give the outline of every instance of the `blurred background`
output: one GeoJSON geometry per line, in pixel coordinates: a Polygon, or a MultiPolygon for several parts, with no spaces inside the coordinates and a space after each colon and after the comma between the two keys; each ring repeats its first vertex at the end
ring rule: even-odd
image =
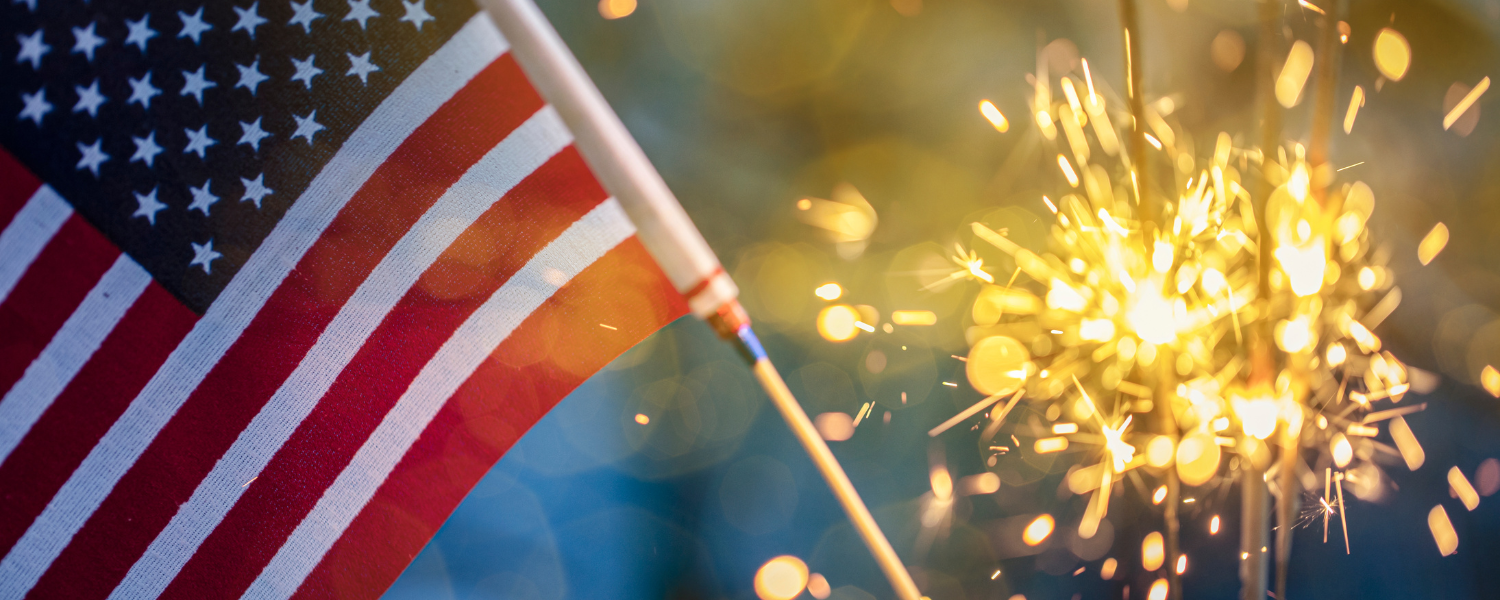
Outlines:
{"type": "MultiPolygon", "coordinates": [[[[1038,546],[1012,541],[1037,516],[1080,501],[1062,482],[1067,460],[1008,476],[997,492],[960,495],[949,513],[930,514],[929,463],[940,461],[972,492],[986,492],[985,469],[974,433],[955,429],[929,443],[928,430],[980,398],[964,376],[965,322],[976,286],[928,286],[976,219],[1006,223],[1014,240],[1041,242],[1050,215],[1040,202],[1061,180],[1046,142],[1030,119],[1030,73],[1079,72],[1084,57],[1101,87],[1124,88],[1117,4],[1110,0],[604,0],[539,0],[543,9],[646,151],[736,280],[770,354],[823,432],[926,594],[933,598],[1144,598],[1152,576],[1131,558],[1161,512],[1135,495],[1088,544],[1064,521],[1038,546]],[[818,331],[830,283],[874,330],[818,331]],[[931,311],[936,324],[891,326],[895,310],[931,311]],[[1013,122],[999,133],[976,107],[986,98],[1013,122]]],[[[673,324],[622,356],[561,403],[501,460],[387,594],[388,598],[753,598],[756,570],[776,555],[795,555],[822,577],[801,598],[886,599],[893,594],[811,464],[731,351],[690,317],[673,324]]],[[[1409,422],[1427,452],[1426,466],[1412,473],[1396,462],[1377,494],[1350,502],[1348,556],[1335,528],[1325,545],[1317,522],[1296,532],[1288,594],[1296,598],[1500,598],[1500,498],[1485,498],[1473,512],[1450,498],[1445,470],[1457,465],[1487,497],[1500,486],[1500,402],[1478,386],[1482,369],[1500,358],[1500,152],[1487,94],[1447,132],[1441,119],[1481,78],[1497,73],[1500,0],[1352,1],[1337,104],[1342,117],[1355,84],[1368,94],[1351,134],[1335,133],[1331,153],[1344,181],[1363,180],[1376,192],[1372,229],[1384,243],[1405,301],[1378,331],[1397,357],[1442,379],[1409,422]],[[1411,71],[1400,81],[1381,81],[1371,56],[1375,33],[1386,26],[1400,31],[1411,44],[1411,71]],[[1425,519],[1434,504],[1445,504],[1460,539],[1457,555],[1440,557],[1425,519]],[[1447,249],[1427,267],[1417,261],[1416,243],[1440,221],[1452,232],[1447,249]]],[[[1147,94],[1205,149],[1222,130],[1249,146],[1257,125],[1255,108],[1256,4],[1247,0],[1140,0],[1147,94]]],[[[1238,491],[1218,481],[1188,491],[1182,517],[1186,598],[1233,598],[1238,591],[1238,491]]],[[[1294,2],[1286,3],[1285,39],[1315,41],[1315,14],[1294,2]]],[[[1309,101],[1285,113],[1285,137],[1307,140],[1309,101]]]]}

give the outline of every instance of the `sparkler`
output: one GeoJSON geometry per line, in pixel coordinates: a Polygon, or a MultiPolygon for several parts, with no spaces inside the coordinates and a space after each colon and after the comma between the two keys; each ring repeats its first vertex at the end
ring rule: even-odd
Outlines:
{"type": "MultiPolygon", "coordinates": [[[[933,438],[979,416],[979,447],[987,464],[1067,451],[1087,463],[1068,473],[1067,487],[1089,499],[1078,520],[1078,537],[1092,538],[1108,514],[1114,483],[1135,471],[1160,480],[1149,500],[1164,507],[1164,529],[1143,540],[1148,572],[1166,568],[1149,595],[1178,597],[1187,557],[1177,549],[1176,518],[1180,487],[1239,481],[1243,490],[1242,573],[1245,597],[1264,598],[1272,490],[1278,494],[1277,596],[1283,598],[1292,530],[1323,518],[1325,543],[1336,513],[1349,552],[1344,481],[1362,498],[1379,485],[1379,467],[1367,459],[1378,448],[1400,455],[1409,469],[1420,468],[1427,457],[1405,419],[1427,405],[1402,402],[1412,390],[1408,368],[1385,348],[1374,330],[1400,304],[1401,292],[1367,224],[1375,206],[1375,190],[1346,175],[1329,163],[1328,148],[1335,115],[1338,56],[1349,39],[1342,2],[1303,6],[1320,16],[1321,39],[1293,44],[1286,54],[1272,42],[1283,38],[1279,1],[1262,1],[1261,74],[1264,113],[1258,145],[1220,132],[1207,153],[1192,152],[1194,135],[1168,120],[1176,102],[1144,98],[1133,1],[1123,0],[1127,96],[1122,100],[1081,61],[1081,73],[1048,73],[1039,60],[1029,118],[1048,145],[1042,156],[1055,193],[1038,199],[1055,220],[1044,248],[1027,248],[986,223],[971,223],[974,246],[955,245],[955,270],[926,289],[964,281],[979,288],[971,313],[978,332],[964,361],[970,385],[987,396],[928,432],[933,438]],[[1307,146],[1282,137],[1280,110],[1302,103],[1312,83],[1313,124],[1307,146]],[[1032,426],[1032,434],[1005,431],[1006,420],[1020,401],[1040,407],[1050,422],[1032,426]],[[1325,470],[1323,494],[1310,496],[1306,515],[1299,510],[1303,484],[1297,474],[1325,470]],[[1013,273],[994,272],[996,250],[1015,265],[1013,273]],[[1373,439],[1385,428],[1396,447],[1392,449],[1373,439]]],[[[1399,81],[1410,68],[1410,46],[1399,32],[1386,27],[1375,36],[1374,61],[1386,81],[1399,81]]],[[[1441,505],[1428,518],[1440,552],[1451,554],[1459,542],[1441,505]]],[[[1419,261],[1430,264],[1448,242],[1448,227],[1438,223],[1419,245],[1419,261]]],[[[1469,511],[1479,503],[1473,486],[1455,467],[1447,480],[1469,511]]],[[[1342,120],[1347,135],[1366,100],[1365,86],[1356,86],[1342,120]]],[[[1487,77],[1447,114],[1450,127],[1488,88],[1487,77]]],[[[988,99],[979,104],[980,115],[1003,134],[1011,124],[988,99]]],[[[1500,397],[1500,372],[1489,366],[1480,378],[1486,390],[1500,397]]],[[[902,325],[935,323],[931,312],[916,321],[898,311],[902,325]]],[[[1111,578],[1118,563],[1110,558],[1103,577],[1111,578]]],[[[1209,533],[1217,535],[1222,521],[1214,514],[1209,533]]]]}
{"type": "MultiPolygon", "coordinates": [[[[1027,279],[1000,287],[982,270],[983,256],[959,247],[959,270],[947,280],[983,281],[973,317],[990,335],[978,338],[966,361],[972,385],[992,397],[930,432],[935,436],[1014,390],[1032,403],[1074,404],[1092,418],[1053,425],[1054,437],[1037,439],[1029,450],[1043,454],[1078,444],[1097,447],[1098,463],[1076,471],[1067,483],[1077,492],[1094,491],[1080,521],[1079,536],[1089,539],[1108,512],[1112,482],[1142,464],[1165,481],[1152,500],[1167,503],[1168,538],[1156,532],[1147,538],[1148,571],[1182,560],[1175,543],[1177,484],[1200,485],[1225,474],[1220,445],[1237,452],[1246,490],[1246,590],[1264,589],[1265,532],[1265,493],[1268,469],[1280,492],[1277,589],[1282,595],[1298,492],[1296,475],[1311,447],[1314,464],[1331,464],[1320,506],[1325,522],[1336,512],[1345,524],[1343,481],[1376,467],[1361,458],[1384,422],[1409,469],[1420,468],[1426,457],[1403,417],[1426,406],[1398,406],[1410,389],[1406,367],[1383,347],[1372,330],[1399,304],[1400,294],[1365,225],[1374,207],[1374,192],[1360,181],[1341,181],[1326,159],[1336,73],[1331,65],[1348,34],[1333,26],[1342,6],[1325,11],[1319,65],[1312,148],[1281,142],[1278,115],[1268,114],[1265,146],[1243,148],[1221,132],[1210,157],[1193,156],[1172,142],[1192,135],[1175,129],[1141,95],[1132,3],[1123,1],[1129,113],[1113,114],[1113,121],[1135,124],[1131,131],[1103,131],[1113,108],[1106,85],[1059,73],[1065,100],[1052,98],[1046,73],[1038,74],[1033,113],[1046,138],[1059,142],[1059,200],[1041,199],[1056,219],[1047,250],[1028,250],[982,223],[972,223],[973,236],[1012,258],[1027,279]],[[1011,337],[1021,323],[1035,323],[1046,343],[1011,337]],[[1176,167],[1157,190],[1151,158],[1176,167]],[[1150,413],[1152,427],[1132,429],[1133,413],[1150,413]],[[1128,154],[1109,142],[1123,136],[1130,140],[1128,154]],[[1076,93],[1087,84],[1087,109],[1076,93]],[[1099,433],[1079,433],[1080,423],[1099,433]]],[[[1274,102],[1287,108],[1300,102],[1315,61],[1312,45],[1298,41],[1274,78],[1274,102]]],[[[1398,80],[1409,66],[1409,48],[1401,34],[1386,28],[1376,37],[1375,60],[1387,79],[1398,80]]],[[[1440,506],[1429,520],[1442,552],[1456,548],[1456,535],[1440,506]]],[[[1448,240],[1441,223],[1423,242],[1419,258],[1427,265],[1448,240]]],[[[1358,88],[1343,122],[1347,133],[1364,98],[1358,88]]],[[[986,427],[979,445],[987,448],[1001,427],[986,427]]],[[[1165,583],[1160,595],[1180,593],[1174,581],[1165,583]]]]}

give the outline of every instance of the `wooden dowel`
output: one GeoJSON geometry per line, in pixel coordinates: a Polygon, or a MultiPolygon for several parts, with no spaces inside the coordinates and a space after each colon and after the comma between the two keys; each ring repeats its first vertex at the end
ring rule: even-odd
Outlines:
{"type": "Polygon", "coordinates": [[[911,576],[871,514],[841,466],[771,362],[762,356],[755,361],[753,370],[757,379],[787,423],[791,431],[807,452],[847,514],[856,530],[872,553],[876,561],[890,582],[898,597],[904,600],[920,600],[921,595],[911,576]]]}

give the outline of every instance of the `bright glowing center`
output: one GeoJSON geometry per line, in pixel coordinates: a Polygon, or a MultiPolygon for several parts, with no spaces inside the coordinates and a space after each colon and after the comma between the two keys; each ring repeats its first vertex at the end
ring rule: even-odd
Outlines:
{"type": "Polygon", "coordinates": [[[1125,322],[1142,340],[1159,345],[1174,341],[1178,333],[1172,305],[1161,295],[1159,282],[1147,282],[1138,293],[1133,295],[1132,301],[1126,311],[1125,322]]]}

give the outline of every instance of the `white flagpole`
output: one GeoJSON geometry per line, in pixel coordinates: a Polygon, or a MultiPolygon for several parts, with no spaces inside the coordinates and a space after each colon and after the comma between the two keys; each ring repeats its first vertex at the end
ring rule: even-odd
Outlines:
{"type": "Polygon", "coordinates": [[[638,229],[638,236],[680,293],[684,294],[694,315],[709,321],[722,336],[731,341],[751,365],[755,375],[832,490],[901,600],[920,600],[921,593],[838,462],[765,353],[749,326],[749,318],[736,300],[739,291],[680,204],[533,0],[479,0],[510,44],[511,52],[538,91],[556,109],[575,137],[575,145],[605,188],[617,198],[638,229]]]}

